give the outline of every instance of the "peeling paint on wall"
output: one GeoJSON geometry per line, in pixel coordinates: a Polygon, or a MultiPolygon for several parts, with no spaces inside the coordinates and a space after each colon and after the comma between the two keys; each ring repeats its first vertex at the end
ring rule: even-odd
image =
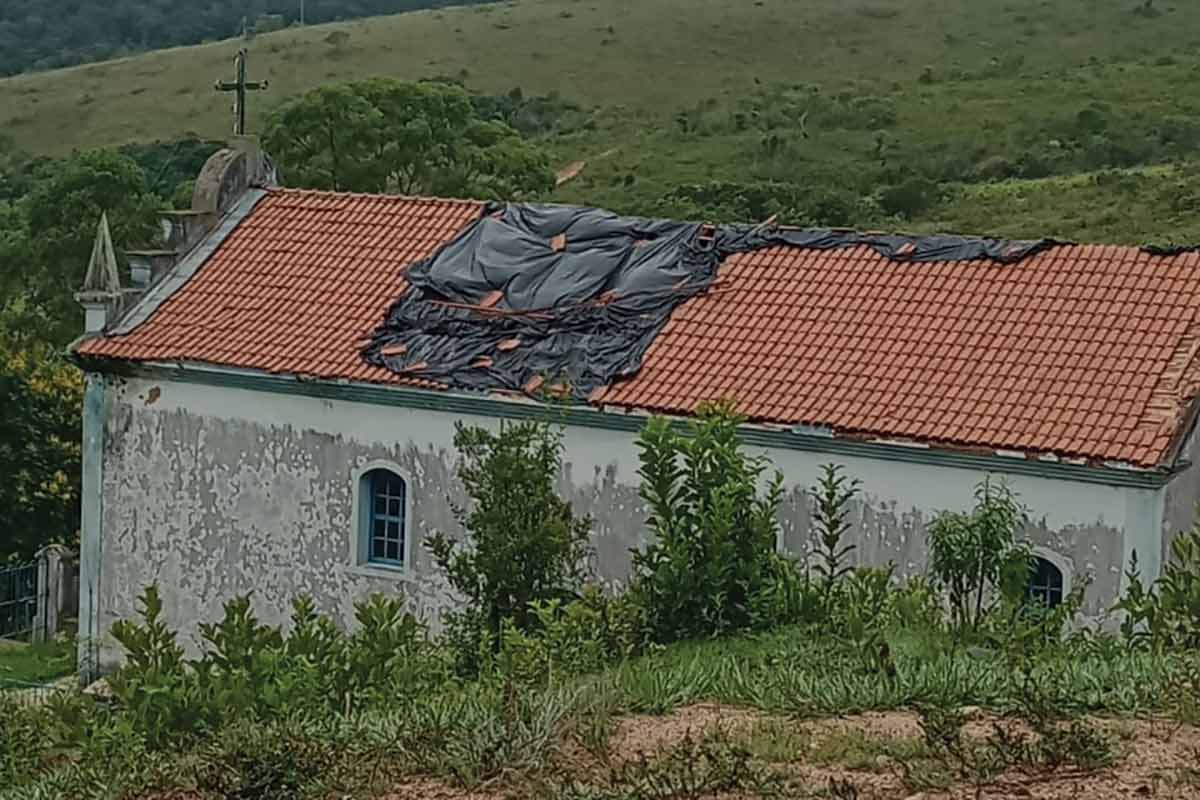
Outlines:
{"type": "MultiPolygon", "coordinates": [[[[1186,459],[1191,465],[1168,484],[1165,491],[1165,508],[1161,533],[1161,556],[1164,561],[1169,558],[1171,544],[1180,533],[1188,531],[1196,524],[1197,514],[1200,509],[1200,467],[1196,466],[1200,457],[1200,426],[1191,432],[1183,450],[1186,459]]],[[[1143,556],[1139,551],[1139,560],[1143,556]]]]}
{"type": "MultiPolygon", "coordinates": [[[[167,619],[180,630],[183,644],[198,648],[198,624],[219,618],[224,601],[252,591],[254,611],[266,622],[285,625],[294,598],[310,594],[320,610],[351,626],[354,602],[374,592],[403,593],[416,611],[433,622],[455,602],[421,544],[434,530],[461,535],[451,507],[466,501],[455,477],[454,422],[497,426],[488,418],[205,386],[129,379],[113,387],[105,440],[103,544],[100,608],[101,629],[136,613],[135,597],[151,582],[161,587],[167,619]],[[380,460],[394,463],[411,478],[413,565],[407,577],[372,574],[355,565],[354,493],[362,466],[380,460]]],[[[864,486],[854,512],[855,557],[860,564],[896,563],[900,575],[920,574],[925,568],[925,527],[937,510],[969,508],[980,472],[936,466],[906,465],[804,452],[752,450],[768,456],[785,477],[787,489],[781,509],[781,545],[789,552],[805,556],[813,546],[808,493],[824,461],[837,461],[864,486]]],[[[1126,551],[1135,490],[1018,475],[1010,481],[1038,520],[1028,529],[1031,540],[1060,554],[1078,574],[1095,576],[1087,607],[1094,612],[1111,605],[1120,584],[1122,554],[1126,551]]],[[[610,586],[628,582],[631,548],[646,544],[645,505],[638,493],[636,450],[631,434],[573,427],[565,436],[566,459],[559,487],[578,513],[593,517],[597,575],[610,586]]],[[[1143,535],[1159,537],[1160,520],[1145,520],[1143,535]]],[[[110,641],[103,654],[109,667],[118,656],[110,641]]]]}

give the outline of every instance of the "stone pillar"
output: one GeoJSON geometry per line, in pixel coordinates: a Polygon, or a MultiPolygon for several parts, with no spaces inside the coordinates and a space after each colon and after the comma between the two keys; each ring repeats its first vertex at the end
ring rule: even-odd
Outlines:
{"type": "Polygon", "coordinates": [[[64,562],[67,551],[62,545],[52,544],[38,551],[36,557],[38,566],[37,587],[37,602],[32,639],[36,643],[52,640],[58,631],[61,614],[64,585],[64,562]]]}

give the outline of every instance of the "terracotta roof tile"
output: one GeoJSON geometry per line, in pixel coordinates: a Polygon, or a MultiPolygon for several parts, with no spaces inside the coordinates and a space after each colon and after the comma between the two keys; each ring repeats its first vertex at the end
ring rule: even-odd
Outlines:
{"type": "MultiPolygon", "coordinates": [[[[811,425],[869,437],[915,439],[943,445],[1031,451],[1152,466],[1162,463],[1200,382],[1200,255],[1152,256],[1135,248],[1064,244],[1010,266],[984,262],[896,263],[863,246],[827,251],[775,247],[727,259],[712,290],[683,304],[647,352],[640,373],[594,395],[597,404],[687,414],[702,400],[733,399],[758,422],[811,425]]],[[[482,212],[478,202],[272,190],[185,285],[130,334],[87,340],[78,350],[86,356],[146,361],[179,360],[322,378],[431,386],[363,363],[359,348],[403,288],[404,266],[425,257],[482,212]]]]}
{"type": "Polygon", "coordinates": [[[717,314],[700,298],[682,306],[648,352],[642,373],[610,389],[604,402],[669,412],[686,411],[685,404],[657,399],[653,388],[665,381],[684,388],[687,399],[741,399],[743,409],[765,422],[794,423],[813,420],[838,430],[939,441],[946,444],[1041,451],[1154,466],[1164,458],[1200,375],[1194,362],[1200,282],[1192,254],[1157,258],[1134,248],[1061,245],[1013,266],[984,262],[899,265],[862,248],[817,253],[779,248],[731,257],[721,269],[722,281],[738,290],[720,295],[717,314]],[[739,342],[751,345],[732,369],[717,348],[690,345],[696,335],[709,342],[739,342]],[[776,266],[782,258],[789,268],[781,284],[776,266]],[[766,366],[766,376],[751,367],[766,366]]]}
{"type": "Polygon", "coordinates": [[[323,378],[349,378],[386,383],[415,383],[366,364],[358,356],[365,336],[380,321],[389,305],[404,288],[403,267],[426,256],[482,212],[479,202],[278,190],[269,193],[182,289],[158,307],[147,321],[128,334],[89,340],[78,348],[82,355],[145,361],[191,361],[323,378]]]}

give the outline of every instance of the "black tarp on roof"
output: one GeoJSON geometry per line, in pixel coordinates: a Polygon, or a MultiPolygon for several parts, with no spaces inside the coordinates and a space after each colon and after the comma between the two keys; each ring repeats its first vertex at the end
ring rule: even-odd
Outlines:
{"type": "Polygon", "coordinates": [[[917,262],[988,259],[1010,264],[1054,244],[1048,240],[1021,242],[948,236],[913,237],[823,229],[805,230],[768,227],[724,226],[620,216],[602,210],[568,206],[512,204],[492,207],[431,256],[408,267],[406,292],[394,303],[362,354],[367,361],[401,374],[435,380],[459,388],[520,391],[533,394],[552,387],[579,400],[619,378],[636,374],[646,351],[677,306],[711,286],[722,260],[733,254],[775,245],[821,250],[865,244],[891,260],[917,262]]]}

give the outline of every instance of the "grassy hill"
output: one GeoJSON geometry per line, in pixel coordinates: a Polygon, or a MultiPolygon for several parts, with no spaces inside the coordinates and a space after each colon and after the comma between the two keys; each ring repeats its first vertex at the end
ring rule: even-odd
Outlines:
{"type": "MultiPolygon", "coordinates": [[[[270,78],[271,90],[252,99],[251,123],[257,128],[271,105],[319,83],[383,74],[410,79],[449,75],[482,92],[558,93],[588,110],[583,118],[546,139],[561,163],[588,159],[589,166],[557,196],[638,212],[711,213],[753,218],[766,209],[796,207],[795,194],[829,195],[808,218],[896,225],[1111,240],[1200,239],[1200,181],[1188,166],[1200,150],[1200,5],[1129,0],[738,0],[521,0],[515,3],[421,12],[274,33],[250,42],[252,76],[270,78]]],[[[0,128],[26,150],[50,154],[189,133],[220,137],[229,129],[229,98],[213,92],[212,81],[230,75],[236,40],[0,81],[0,128]]]]}

